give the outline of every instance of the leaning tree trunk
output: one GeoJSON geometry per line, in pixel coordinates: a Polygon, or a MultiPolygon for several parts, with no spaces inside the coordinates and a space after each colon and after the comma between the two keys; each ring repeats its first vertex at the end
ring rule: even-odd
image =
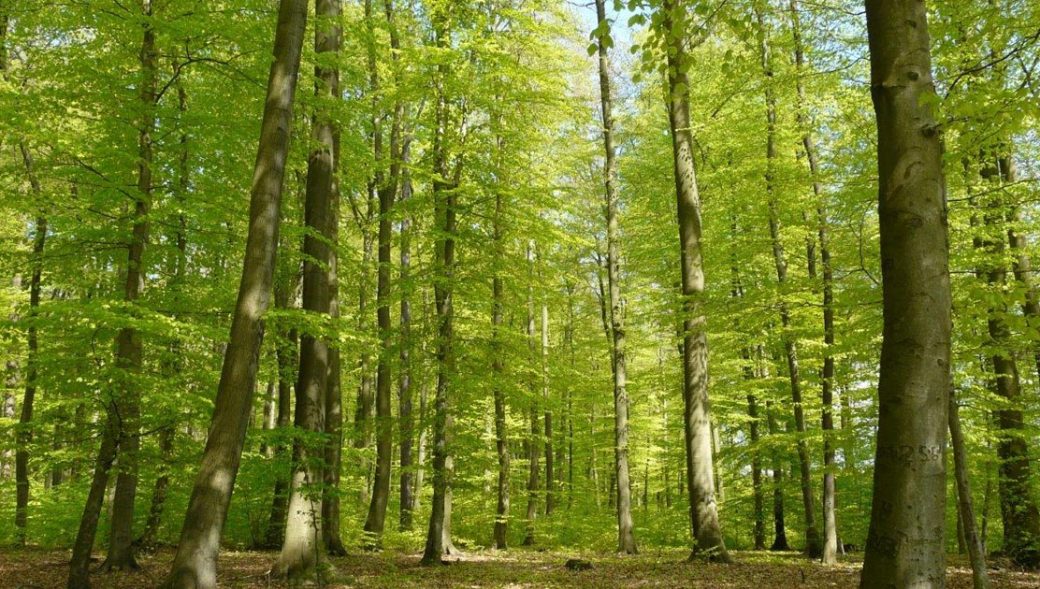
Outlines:
{"type": "MultiPolygon", "coordinates": [[[[299,357],[299,339],[297,330],[293,328],[276,335],[275,354],[278,375],[277,382],[277,417],[276,426],[280,433],[280,439],[288,432],[292,422],[292,409],[293,384],[299,357]]],[[[269,549],[279,548],[283,543],[288,508],[290,467],[285,466],[287,450],[285,442],[279,442],[274,449],[274,456],[278,469],[274,477],[274,486],[268,524],[262,547],[269,549]]],[[[282,276],[280,271],[273,288],[274,301],[276,309],[288,309],[297,287],[299,276],[299,265],[288,272],[288,276],[282,276]]]]}
{"type": "MultiPolygon", "coordinates": [[[[34,236],[30,263],[31,273],[29,289],[30,293],[30,300],[26,333],[27,342],[25,385],[18,430],[15,459],[16,497],[15,524],[17,529],[17,543],[25,546],[27,539],[28,507],[30,495],[29,470],[29,449],[33,436],[33,414],[38,376],[38,329],[36,323],[39,313],[42,276],[42,258],[46,240],[47,220],[42,211],[37,213],[34,229],[34,236]]],[[[35,198],[39,207],[43,206],[41,185],[35,170],[33,159],[26,144],[22,142],[19,146],[27,175],[35,198]]]]}
{"type": "Polygon", "coordinates": [[[250,414],[263,332],[263,316],[268,307],[275,265],[283,181],[291,130],[293,99],[297,81],[307,13],[306,0],[281,0],[271,68],[251,191],[250,218],[242,275],[207,442],[185,517],[177,552],[164,587],[170,589],[216,589],[216,562],[220,538],[239,465],[250,414]]]}
{"type": "Polygon", "coordinates": [[[772,83],[773,73],[768,35],[760,3],[756,3],[755,11],[759,29],[759,42],[761,63],[766,82],[765,89],[766,117],[767,121],[766,154],[767,167],[765,180],[769,213],[769,227],[779,292],[778,305],[782,329],[782,339],[787,363],[797,440],[797,448],[805,524],[806,553],[814,559],[823,555],[822,543],[816,523],[811,479],[810,460],[806,432],[796,340],[790,332],[791,320],[784,292],[787,282],[787,263],[780,232],[779,205],[775,184],[777,116],[777,101],[772,83]]]}
{"type": "Polygon", "coordinates": [[[959,526],[963,535],[963,540],[967,547],[972,568],[974,589],[989,589],[989,582],[984,549],[976,524],[970,485],[970,475],[968,471],[968,458],[960,421],[957,402],[953,391],[950,390],[948,424],[954,458],[954,470],[958,501],[957,505],[959,526]]]}
{"type": "Polygon", "coordinates": [[[674,0],[664,0],[662,9],[664,16],[664,31],[669,41],[668,58],[668,110],[673,149],[674,177],[677,197],[683,307],[683,388],[687,486],[689,490],[691,520],[695,544],[691,558],[701,553],[709,558],[729,562],[731,558],[726,550],[719,522],[713,475],[708,388],[706,318],[704,314],[704,274],[701,235],[701,216],[694,161],[689,101],[688,57],[684,46],[687,15],[683,4],[674,0]]]}
{"type": "Polygon", "coordinates": [[[822,270],[824,351],[823,365],[821,373],[821,392],[822,408],[821,427],[824,435],[823,520],[822,560],[824,564],[835,564],[841,549],[838,544],[836,513],[835,456],[834,444],[833,393],[835,367],[832,350],[835,343],[833,297],[833,268],[831,260],[829,240],[829,224],[820,175],[816,146],[805,110],[806,98],[801,76],[804,72],[805,64],[797,0],[790,0],[791,23],[794,45],[794,61],[799,76],[796,80],[796,94],[799,104],[797,116],[802,132],[802,143],[811,176],[813,192],[816,202],[819,245],[822,270]]]}
{"type": "Polygon", "coordinates": [[[605,205],[607,236],[607,254],[608,296],[605,302],[609,307],[615,422],[615,470],[617,481],[617,496],[618,550],[626,554],[635,554],[637,550],[634,535],[634,524],[632,514],[630,477],[628,459],[628,409],[624,313],[621,291],[620,258],[620,231],[618,223],[618,203],[611,88],[610,84],[608,47],[609,27],[605,11],[605,0],[596,0],[597,25],[606,28],[597,39],[601,115],[605,158],[604,169],[605,205]]]}
{"type": "MultiPolygon", "coordinates": [[[[333,118],[327,111],[319,110],[312,120],[314,146],[308,158],[304,211],[306,232],[303,245],[302,309],[328,321],[332,319],[332,290],[336,260],[335,244],[337,219],[336,194],[336,164],[339,148],[339,130],[333,118]]],[[[326,547],[323,540],[323,494],[334,494],[336,489],[325,489],[325,473],[328,444],[297,438],[293,450],[293,469],[285,535],[280,554],[270,571],[272,576],[300,580],[321,574],[317,567],[321,564],[326,547]]],[[[330,336],[303,331],[300,337],[300,352],[294,421],[297,430],[317,434],[326,433],[325,418],[330,370],[330,336]]],[[[315,48],[317,53],[337,54],[341,43],[342,33],[339,24],[340,0],[317,0],[318,25],[315,30],[315,48]]],[[[315,95],[339,99],[338,70],[315,66],[315,95]]]]}
{"type": "Polygon", "coordinates": [[[878,130],[879,217],[884,327],[878,389],[879,411],[871,519],[860,586],[864,589],[893,586],[898,587],[943,588],[945,583],[945,454],[950,372],[951,299],[948,263],[948,238],[940,130],[930,108],[935,101],[925,3],[914,0],[866,0],[866,12],[871,61],[871,85],[878,130]]]}

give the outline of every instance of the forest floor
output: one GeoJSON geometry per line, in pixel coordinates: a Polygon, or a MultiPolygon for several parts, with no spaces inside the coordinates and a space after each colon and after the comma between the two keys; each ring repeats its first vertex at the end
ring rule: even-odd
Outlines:
{"type": "MultiPolygon", "coordinates": [[[[856,555],[831,568],[807,560],[797,553],[734,552],[737,564],[730,565],[685,561],[686,552],[674,550],[652,551],[630,558],[609,554],[512,550],[508,552],[487,551],[466,553],[445,566],[430,568],[419,566],[418,555],[390,551],[374,554],[361,553],[332,559],[335,575],[324,588],[506,588],[510,589],[556,587],[620,588],[625,587],[733,589],[786,589],[857,588],[860,563],[856,555]],[[572,572],[564,567],[566,560],[579,557],[593,563],[590,570],[572,572]]],[[[69,552],[23,549],[0,549],[0,589],[57,589],[64,588],[69,552]]],[[[276,553],[223,551],[220,556],[219,582],[222,588],[255,589],[286,586],[269,580],[265,575],[276,553]]],[[[143,589],[155,587],[167,571],[174,552],[166,550],[139,558],[142,569],[136,572],[92,575],[94,589],[143,589]]],[[[1040,574],[997,569],[990,572],[994,589],[1040,589],[1040,574]]],[[[951,557],[947,586],[951,589],[971,589],[971,574],[963,558],[951,557]]]]}

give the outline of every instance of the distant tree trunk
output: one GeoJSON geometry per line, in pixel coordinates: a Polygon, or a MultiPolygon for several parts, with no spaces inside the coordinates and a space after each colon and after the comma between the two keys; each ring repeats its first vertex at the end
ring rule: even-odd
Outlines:
{"type": "MultiPolygon", "coordinates": [[[[492,278],[492,342],[491,346],[492,362],[492,382],[495,413],[495,432],[498,463],[497,502],[493,535],[496,548],[503,550],[507,548],[508,522],[510,507],[509,479],[510,467],[510,453],[508,441],[506,399],[502,384],[504,377],[503,347],[502,336],[504,293],[503,279],[498,269],[504,256],[504,230],[503,223],[504,207],[502,191],[496,191],[493,224],[493,232],[495,263],[496,270],[492,278]]],[[[502,150],[502,140],[498,138],[498,148],[502,150]]]]}
{"type": "Polygon", "coordinates": [[[878,390],[879,411],[871,519],[860,586],[864,589],[889,586],[902,587],[943,588],[945,579],[944,521],[946,488],[945,455],[950,369],[951,300],[948,264],[948,243],[941,138],[930,108],[935,101],[925,3],[912,0],[866,0],[866,12],[871,61],[871,83],[878,130],[879,214],[884,326],[878,390]]]}
{"type": "Polygon", "coordinates": [[[553,418],[552,405],[550,399],[550,382],[548,362],[549,350],[549,316],[547,304],[543,301],[541,311],[541,352],[542,398],[545,408],[543,417],[544,429],[545,486],[545,515],[549,517],[553,513],[555,499],[554,492],[555,480],[554,467],[553,418]]]}
{"type": "MultiPolygon", "coordinates": [[[[30,265],[30,299],[26,335],[27,341],[25,386],[18,428],[15,459],[16,497],[15,523],[17,530],[17,544],[25,546],[27,539],[28,506],[30,495],[29,470],[29,449],[33,436],[33,415],[38,376],[38,329],[36,323],[39,311],[42,277],[42,258],[46,241],[47,219],[41,211],[37,213],[34,225],[34,235],[30,265]]],[[[36,173],[32,156],[25,142],[19,144],[25,170],[35,199],[41,209],[44,204],[40,182],[36,173]]]]}
{"type": "Polygon", "coordinates": [[[281,0],[274,49],[251,193],[250,218],[242,276],[207,442],[186,514],[177,552],[164,589],[216,589],[216,561],[221,534],[239,465],[251,408],[263,331],[263,316],[268,306],[275,265],[283,179],[291,131],[293,97],[296,86],[308,6],[304,0],[281,0]]]}
{"type": "Polygon", "coordinates": [[[76,538],[73,545],[67,582],[67,589],[89,589],[89,566],[98,523],[108,481],[109,472],[115,459],[119,432],[118,413],[110,400],[106,418],[101,434],[101,442],[96,459],[92,478],[76,538]]]}
{"type": "MultiPolygon", "coordinates": [[[[806,98],[801,76],[805,74],[804,53],[802,42],[798,0],[790,0],[790,9],[795,65],[799,75],[796,79],[796,94],[798,101],[797,117],[802,131],[802,144],[808,163],[814,195],[816,199],[818,234],[822,269],[824,354],[821,376],[822,419],[821,426],[824,436],[823,516],[824,522],[824,535],[822,545],[822,560],[824,564],[835,564],[840,551],[836,519],[836,493],[834,465],[835,454],[833,435],[834,427],[833,413],[834,359],[831,351],[835,342],[833,299],[833,271],[830,253],[828,220],[827,209],[819,176],[818,157],[807,114],[805,110],[806,98]]],[[[816,275],[811,267],[809,275],[816,275]]],[[[815,266],[814,260],[810,259],[810,265],[815,266]]]]}
{"type": "MultiPolygon", "coordinates": [[[[292,410],[293,383],[299,360],[299,339],[297,331],[294,327],[276,337],[275,352],[278,372],[277,389],[277,419],[276,426],[280,433],[279,439],[283,439],[291,426],[292,410]]],[[[283,543],[288,506],[290,468],[280,469],[276,472],[268,526],[265,534],[264,547],[270,549],[279,548],[283,543]]],[[[273,291],[276,309],[290,309],[290,293],[295,293],[299,267],[290,269],[289,276],[279,277],[274,284],[273,291]]],[[[276,464],[285,460],[287,448],[283,442],[279,442],[274,449],[276,464]]]]}
{"type": "Polygon", "coordinates": [[[958,407],[954,392],[950,390],[948,424],[954,458],[954,469],[958,501],[957,508],[959,527],[963,533],[963,541],[967,546],[973,573],[973,589],[989,589],[989,582],[984,549],[976,527],[970,484],[970,475],[968,471],[968,458],[959,418],[958,407]]]}
{"type": "MultiPolygon", "coordinates": [[[[754,514],[754,529],[753,533],[755,550],[765,550],[765,523],[764,500],[761,459],[758,448],[760,437],[759,431],[760,421],[757,396],[753,393],[747,393],[747,412],[749,420],[749,428],[750,442],[752,447],[751,454],[752,482],[754,514]]],[[[750,384],[755,378],[755,373],[751,363],[752,359],[750,351],[747,347],[742,349],[741,355],[745,363],[743,371],[744,375],[744,382],[750,384]]],[[[733,291],[742,298],[742,290],[739,284],[733,291]]]]}
{"type": "Polygon", "coordinates": [[[605,40],[609,35],[609,23],[606,18],[605,0],[596,0],[597,22],[599,27],[608,27],[597,40],[601,115],[605,158],[604,169],[605,205],[607,232],[607,252],[608,298],[610,327],[615,420],[615,471],[617,485],[618,550],[626,554],[635,554],[637,549],[634,537],[634,525],[631,509],[631,489],[628,456],[628,409],[624,313],[624,303],[621,293],[620,256],[620,231],[617,217],[618,202],[614,139],[614,125],[610,82],[608,46],[605,40]]]}
{"type": "MultiPolygon", "coordinates": [[[[169,486],[177,424],[174,421],[159,431],[160,463],[157,467],[158,475],[154,484],[147,521],[144,530],[134,543],[135,547],[149,551],[155,548],[169,486]]],[[[187,220],[184,209],[189,189],[190,173],[189,150],[189,137],[186,129],[182,128],[179,141],[180,151],[178,162],[175,197],[180,208],[175,238],[177,252],[174,265],[174,275],[170,286],[179,305],[183,305],[184,287],[187,259],[187,220]]],[[[170,345],[171,361],[163,363],[167,378],[182,371],[181,342],[177,338],[170,345]]],[[[187,110],[187,93],[179,77],[176,83],[178,102],[178,112],[182,117],[187,110]]],[[[180,318],[179,312],[173,317],[180,318]]],[[[175,73],[178,66],[174,64],[175,73]]]]}
{"type": "Polygon", "coordinates": [[[787,281],[787,263],[780,232],[779,204],[774,180],[776,155],[777,100],[772,85],[773,73],[767,28],[760,3],[755,3],[755,11],[759,29],[759,42],[761,62],[766,82],[765,95],[767,122],[766,153],[767,167],[765,180],[769,212],[769,226],[779,291],[778,305],[783,332],[782,337],[788,370],[796,431],[799,468],[805,523],[806,552],[814,559],[823,555],[822,541],[816,525],[808,446],[805,436],[806,432],[796,340],[789,332],[791,325],[790,315],[784,295],[787,281]]]}
{"type": "MultiPolygon", "coordinates": [[[[450,67],[442,62],[437,68],[434,84],[436,96],[435,131],[432,144],[434,214],[437,231],[434,266],[434,293],[437,324],[437,337],[436,356],[438,373],[434,405],[433,436],[433,493],[430,518],[424,551],[421,561],[424,565],[440,563],[444,555],[452,551],[450,534],[452,465],[450,458],[449,438],[452,425],[450,387],[456,371],[453,323],[453,300],[455,264],[456,204],[460,168],[456,168],[454,179],[448,177],[448,139],[445,135],[451,118],[450,107],[445,86],[450,67]]],[[[448,15],[443,13],[446,8],[433,11],[432,19],[436,46],[442,49],[449,47],[448,15]]]]}
{"type": "MultiPolygon", "coordinates": [[[[539,464],[540,451],[539,444],[542,434],[539,418],[538,397],[533,379],[529,387],[531,403],[529,411],[529,434],[526,445],[527,449],[528,467],[527,493],[528,497],[525,520],[525,535],[523,541],[524,546],[535,545],[535,523],[538,511],[538,493],[540,469],[539,464]]],[[[525,332],[528,342],[528,358],[532,365],[536,354],[534,306],[533,296],[534,272],[534,242],[529,240],[526,253],[528,269],[528,290],[527,311],[525,323],[525,332]]]]}
{"type": "MultiPolygon", "coordinates": [[[[101,568],[102,572],[138,568],[133,552],[133,517],[138,479],[138,452],[140,445],[140,385],[136,374],[141,372],[143,349],[140,333],[133,327],[123,327],[117,336],[115,365],[123,371],[117,380],[118,396],[114,406],[119,412],[120,431],[117,445],[119,460],[113,506],[108,557],[101,568]]],[[[141,85],[138,93],[143,115],[138,131],[138,174],[133,226],[128,252],[126,281],[124,291],[124,301],[132,303],[140,297],[146,274],[142,266],[144,251],[148,240],[149,226],[148,218],[152,195],[152,133],[156,123],[154,108],[156,100],[157,55],[155,33],[150,21],[153,11],[151,0],[142,0],[141,9],[145,20],[140,56],[141,85]]]]}
{"type": "MultiPolygon", "coordinates": [[[[780,454],[777,450],[773,449],[772,454],[773,500],[774,540],[770,547],[770,551],[785,551],[790,549],[786,534],[784,496],[783,469],[780,454]]],[[[767,426],[770,437],[776,436],[778,431],[775,414],[771,401],[766,401],[767,426]]]]}
{"type": "MultiPolygon", "coordinates": [[[[389,175],[385,174],[382,167],[377,167],[375,178],[379,206],[378,229],[377,304],[377,326],[379,334],[380,352],[377,362],[376,403],[376,438],[377,452],[376,471],[372,496],[364,529],[366,533],[365,544],[368,549],[380,547],[385,524],[385,515],[390,493],[393,434],[391,408],[392,403],[390,357],[393,346],[393,337],[390,308],[391,248],[392,229],[391,210],[396,194],[400,168],[400,135],[402,106],[399,102],[394,110],[390,135],[389,156],[389,175]]],[[[370,31],[374,31],[374,17],[371,6],[371,0],[365,0],[365,13],[370,31]]],[[[391,55],[395,60],[399,47],[396,29],[391,26],[391,55]]],[[[377,68],[370,73],[373,89],[379,89],[377,68]]],[[[386,6],[389,26],[393,24],[391,7],[388,2],[386,6]]],[[[377,160],[376,165],[381,166],[383,162],[377,160]]],[[[381,145],[377,157],[382,155],[381,145]]]]}
{"type": "Polygon", "coordinates": [[[684,414],[687,478],[690,495],[691,520],[695,544],[691,557],[702,553],[711,559],[729,562],[731,558],[726,550],[719,521],[713,476],[708,389],[706,318],[704,314],[704,272],[701,245],[701,224],[700,205],[693,154],[693,143],[689,107],[689,79],[686,72],[685,27],[687,17],[684,5],[673,0],[663,0],[664,28],[668,41],[668,107],[673,150],[682,274],[683,322],[684,414]]]}
{"type": "MultiPolygon", "coordinates": [[[[337,476],[326,477],[325,468],[334,468],[339,442],[337,425],[332,433],[327,430],[325,421],[327,405],[338,411],[338,403],[329,403],[329,374],[338,370],[331,370],[330,337],[305,331],[300,336],[300,352],[294,423],[298,432],[331,433],[330,441],[320,445],[311,440],[298,438],[294,441],[291,486],[285,535],[280,554],[271,570],[271,576],[302,580],[322,573],[318,568],[326,550],[336,553],[344,551],[338,537],[326,546],[323,533],[328,527],[322,520],[324,496],[334,494],[336,489],[328,489],[324,483],[335,483],[337,476]]],[[[303,246],[302,309],[331,322],[336,264],[337,200],[336,166],[339,149],[339,130],[334,118],[325,109],[319,109],[312,118],[313,146],[308,158],[304,212],[306,229],[303,246]]],[[[317,53],[338,54],[342,36],[339,20],[341,12],[339,0],[316,0],[315,49],[317,53]]],[[[315,95],[339,99],[338,69],[315,66],[315,95]]]]}
{"type": "MultiPolygon", "coordinates": [[[[406,216],[400,222],[400,258],[399,281],[401,292],[400,315],[400,381],[399,385],[400,459],[400,520],[399,525],[401,530],[411,530],[413,526],[413,515],[416,508],[415,498],[417,494],[416,484],[417,476],[412,456],[413,443],[415,438],[415,421],[413,417],[413,362],[411,356],[412,345],[411,310],[410,296],[413,288],[410,284],[412,218],[406,216]]],[[[411,197],[412,191],[409,168],[410,139],[406,138],[402,147],[402,181],[400,202],[403,206],[411,197]]]]}

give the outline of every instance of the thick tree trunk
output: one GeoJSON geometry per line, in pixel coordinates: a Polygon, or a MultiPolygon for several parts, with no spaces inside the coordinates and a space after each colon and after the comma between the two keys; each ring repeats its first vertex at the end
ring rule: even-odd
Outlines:
{"type": "Polygon", "coordinates": [[[670,44],[668,51],[668,108],[673,150],[674,176],[677,198],[683,303],[683,386],[687,485],[689,489],[691,517],[695,545],[690,558],[701,553],[711,559],[729,562],[731,558],[726,550],[719,521],[713,476],[713,459],[711,451],[710,408],[708,397],[708,383],[706,318],[704,314],[704,274],[701,238],[700,201],[696,182],[688,91],[690,82],[686,73],[685,26],[687,18],[684,5],[673,0],[664,0],[662,9],[665,17],[664,29],[670,44]]]}
{"type": "Polygon", "coordinates": [[[207,442],[187,510],[178,548],[165,587],[171,589],[216,589],[216,561],[221,534],[239,465],[251,408],[263,331],[263,316],[268,306],[275,265],[283,179],[291,131],[293,97],[296,86],[308,6],[304,0],[281,0],[260,138],[251,191],[250,218],[242,276],[207,442]]]}
{"type": "Polygon", "coordinates": [[[607,39],[609,35],[609,24],[606,17],[605,0],[596,0],[597,22],[599,27],[608,27],[597,40],[601,115],[605,158],[604,169],[605,204],[607,234],[607,251],[608,299],[610,327],[615,420],[615,474],[618,482],[617,491],[618,551],[634,555],[637,551],[634,535],[634,525],[631,509],[631,490],[628,457],[628,409],[624,312],[624,304],[621,293],[620,256],[620,231],[617,218],[618,212],[617,177],[614,141],[614,128],[607,39]]]}
{"type": "Polygon", "coordinates": [[[954,470],[958,500],[957,507],[959,529],[964,542],[967,546],[973,573],[973,589],[989,589],[988,573],[983,545],[976,526],[970,484],[970,475],[968,469],[968,456],[959,418],[958,405],[953,391],[950,390],[948,424],[954,458],[954,470]]]}
{"type": "Polygon", "coordinates": [[[888,587],[942,588],[945,584],[944,523],[945,505],[945,454],[950,374],[951,299],[948,265],[948,241],[940,133],[929,105],[935,101],[925,3],[914,0],[866,0],[866,11],[871,60],[871,86],[878,130],[879,214],[884,326],[878,390],[879,415],[871,519],[861,580],[861,588],[888,587]]]}
{"type": "MultiPolygon", "coordinates": [[[[41,292],[42,272],[42,259],[47,235],[47,218],[39,211],[34,224],[34,235],[30,265],[30,296],[26,340],[27,346],[24,396],[22,401],[15,457],[16,499],[15,521],[18,544],[25,545],[27,540],[28,507],[30,495],[29,470],[29,449],[33,436],[33,415],[38,376],[38,332],[36,321],[38,316],[41,292]]],[[[35,170],[33,159],[26,144],[23,142],[19,145],[25,169],[35,198],[39,206],[43,206],[41,185],[35,170]]]]}
{"type": "Polygon", "coordinates": [[[787,263],[780,232],[779,204],[774,179],[777,154],[776,146],[777,120],[777,101],[772,84],[773,72],[768,34],[761,5],[756,2],[755,11],[759,29],[760,58],[766,82],[765,94],[767,126],[766,149],[767,170],[765,179],[769,213],[769,226],[779,291],[778,305],[783,333],[782,338],[786,357],[797,437],[797,447],[805,526],[806,551],[811,558],[822,557],[823,550],[822,543],[815,519],[815,502],[813,498],[808,444],[805,437],[806,431],[796,339],[789,333],[791,320],[784,294],[787,281],[787,263]]]}

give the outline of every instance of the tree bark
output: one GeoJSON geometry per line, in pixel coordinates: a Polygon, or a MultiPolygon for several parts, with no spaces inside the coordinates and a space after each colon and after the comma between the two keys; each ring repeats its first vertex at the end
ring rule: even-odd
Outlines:
{"type": "MultiPolygon", "coordinates": [[[[507,537],[510,506],[510,488],[509,484],[510,462],[510,452],[508,443],[506,398],[502,385],[504,377],[504,350],[501,331],[503,322],[504,290],[503,280],[499,269],[504,259],[504,197],[500,190],[495,192],[495,205],[493,221],[494,259],[495,269],[492,279],[492,382],[495,417],[496,450],[498,462],[496,515],[493,531],[493,536],[496,548],[502,550],[507,549],[507,537]]],[[[501,163],[502,139],[497,138],[497,145],[501,163]]]]}
{"type": "MultiPolygon", "coordinates": [[[[540,469],[539,464],[540,451],[539,447],[542,435],[539,419],[538,396],[535,385],[532,378],[529,388],[531,403],[529,410],[529,435],[526,443],[528,463],[528,470],[527,493],[528,497],[525,520],[525,535],[523,541],[523,546],[531,546],[535,544],[535,523],[538,511],[538,493],[540,469]]],[[[526,253],[528,269],[528,290],[527,311],[525,325],[525,332],[528,342],[528,361],[533,365],[535,354],[535,326],[533,292],[534,276],[534,242],[529,240],[526,253]]]]}
{"type": "MultiPolygon", "coordinates": [[[[433,497],[425,547],[421,562],[425,565],[440,563],[444,555],[452,551],[450,534],[452,465],[450,458],[450,433],[452,425],[450,386],[456,371],[453,322],[454,313],[453,300],[455,264],[456,206],[459,168],[453,178],[449,178],[447,132],[451,117],[451,109],[445,89],[450,66],[442,62],[437,67],[434,83],[436,98],[435,129],[432,148],[434,180],[433,187],[435,225],[439,230],[435,245],[434,276],[434,292],[437,327],[436,359],[437,363],[437,380],[434,404],[433,437],[433,497]]],[[[432,18],[436,46],[443,50],[449,47],[448,15],[445,8],[434,11],[432,18]]]]}
{"type": "Polygon", "coordinates": [[[270,75],[251,192],[249,225],[242,276],[209,432],[199,471],[189,502],[177,552],[164,587],[171,589],[216,589],[216,561],[221,534],[239,465],[251,408],[263,331],[263,316],[268,306],[273,278],[278,237],[280,203],[291,128],[293,99],[297,81],[307,12],[306,0],[281,0],[270,75]]]}
{"type": "MultiPolygon", "coordinates": [[[[415,438],[415,421],[413,415],[413,362],[411,356],[412,346],[411,287],[411,247],[412,219],[407,215],[400,223],[400,258],[399,281],[401,288],[400,319],[400,375],[399,388],[400,482],[400,519],[399,526],[401,530],[411,530],[413,526],[416,493],[415,484],[417,479],[412,455],[415,438]]],[[[412,190],[409,169],[410,140],[406,139],[402,147],[402,180],[400,201],[403,206],[411,197],[412,190]]]]}
{"type": "MultiPolygon", "coordinates": [[[[27,352],[24,394],[21,409],[15,456],[16,500],[15,522],[18,544],[25,546],[27,539],[28,507],[30,495],[29,470],[29,449],[33,436],[33,415],[38,376],[38,329],[36,323],[39,313],[42,277],[42,258],[46,241],[47,219],[41,210],[37,214],[34,225],[34,236],[30,264],[30,300],[26,333],[27,352]]],[[[42,190],[32,156],[26,144],[22,141],[19,146],[27,176],[35,198],[42,210],[43,204],[42,190]]]]}
{"type": "MultiPolygon", "coordinates": [[[[305,579],[323,574],[318,568],[327,549],[338,552],[343,549],[338,537],[326,547],[323,532],[329,527],[322,520],[324,496],[335,494],[336,488],[328,489],[325,482],[335,483],[336,475],[326,478],[325,468],[333,469],[339,442],[335,432],[327,432],[325,420],[329,393],[329,378],[331,370],[330,343],[336,338],[320,332],[303,331],[300,337],[300,352],[294,423],[298,433],[308,432],[312,434],[331,433],[330,441],[319,444],[315,438],[297,438],[294,442],[292,475],[285,535],[280,554],[271,570],[272,576],[305,579]]],[[[327,323],[331,322],[336,263],[337,203],[336,165],[339,149],[339,129],[328,109],[319,106],[312,120],[314,146],[308,158],[304,211],[306,232],[303,245],[302,309],[316,315],[327,323]]],[[[341,11],[339,0],[316,0],[315,52],[337,54],[341,44],[342,32],[339,22],[341,11]]],[[[318,99],[339,100],[338,69],[319,66],[315,67],[315,94],[318,99]]]]}
{"type": "MultiPolygon", "coordinates": [[[[822,270],[822,282],[824,349],[823,365],[821,371],[822,427],[824,448],[823,505],[824,533],[822,545],[822,563],[834,565],[840,552],[836,518],[835,452],[834,445],[833,392],[835,367],[832,349],[835,343],[833,297],[833,270],[830,253],[828,213],[820,177],[817,151],[805,108],[806,98],[802,78],[804,74],[805,62],[801,31],[798,0],[790,0],[791,23],[794,46],[794,59],[798,76],[796,80],[796,94],[798,102],[797,118],[802,131],[802,144],[808,164],[816,206],[819,245],[822,270]]],[[[810,257],[810,276],[814,275],[815,260],[810,257]]]]}
{"type": "Polygon", "coordinates": [[[628,457],[628,436],[629,432],[628,415],[629,406],[627,390],[626,349],[624,318],[624,302],[621,295],[620,250],[620,231],[618,223],[618,203],[611,87],[610,83],[608,47],[605,39],[609,38],[609,23],[606,18],[605,0],[596,0],[597,25],[608,28],[597,39],[599,81],[602,130],[605,158],[604,169],[605,209],[607,232],[607,251],[608,299],[610,327],[615,420],[615,472],[618,483],[617,492],[618,550],[626,554],[634,554],[638,551],[635,541],[631,502],[631,490],[628,457]]]}
{"type": "Polygon", "coordinates": [[[548,361],[549,357],[549,316],[547,304],[543,301],[541,309],[541,365],[540,369],[542,377],[542,401],[545,407],[543,416],[544,434],[545,482],[545,515],[549,517],[553,513],[555,497],[554,492],[555,482],[554,465],[553,418],[552,405],[550,399],[550,381],[548,361]]]}
{"type": "Polygon", "coordinates": [[[945,586],[944,516],[945,512],[945,454],[950,372],[951,297],[949,280],[947,222],[940,132],[929,105],[935,101],[925,3],[912,0],[866,0],[866,12],[871,61],[871,87],[878,128],[879,215],[884,325],[878,391],[879,414],[871,519],[860,586],[864,589],[883,586],[941,588],[945,586]]]}
{"type": "Polygon", "coordinates": [[[986,589],[990,587],[983,543],[976,527],[970,484],[970,475],[968,469],[968,456],[959,418],[958,404],[952,389],[949,396],[948,423],[954,458],[954,470],[958,502],[957,506],[959,527],[963,533],[964,542],[967,546],[973,573],[973,589],[986,589]]]}
{"type": "Polygon", "coordinates": [[[711,559],[730,562],[719,523],[713,476],[708,390],[706,318],[704,314],[704,286],[705,282],[702,253],[700,201],[696,181],[689,103],[688,57],[684,46],[687,15],[683,4],[674,0],[663,0],[664,30],[668,40],[668,110],[673,149],[674,176],[677,200],[683,305],[683,387],[687,482],[690,500],[691,520],[695,545],[690,558],[701,553],[711,559]]]}

